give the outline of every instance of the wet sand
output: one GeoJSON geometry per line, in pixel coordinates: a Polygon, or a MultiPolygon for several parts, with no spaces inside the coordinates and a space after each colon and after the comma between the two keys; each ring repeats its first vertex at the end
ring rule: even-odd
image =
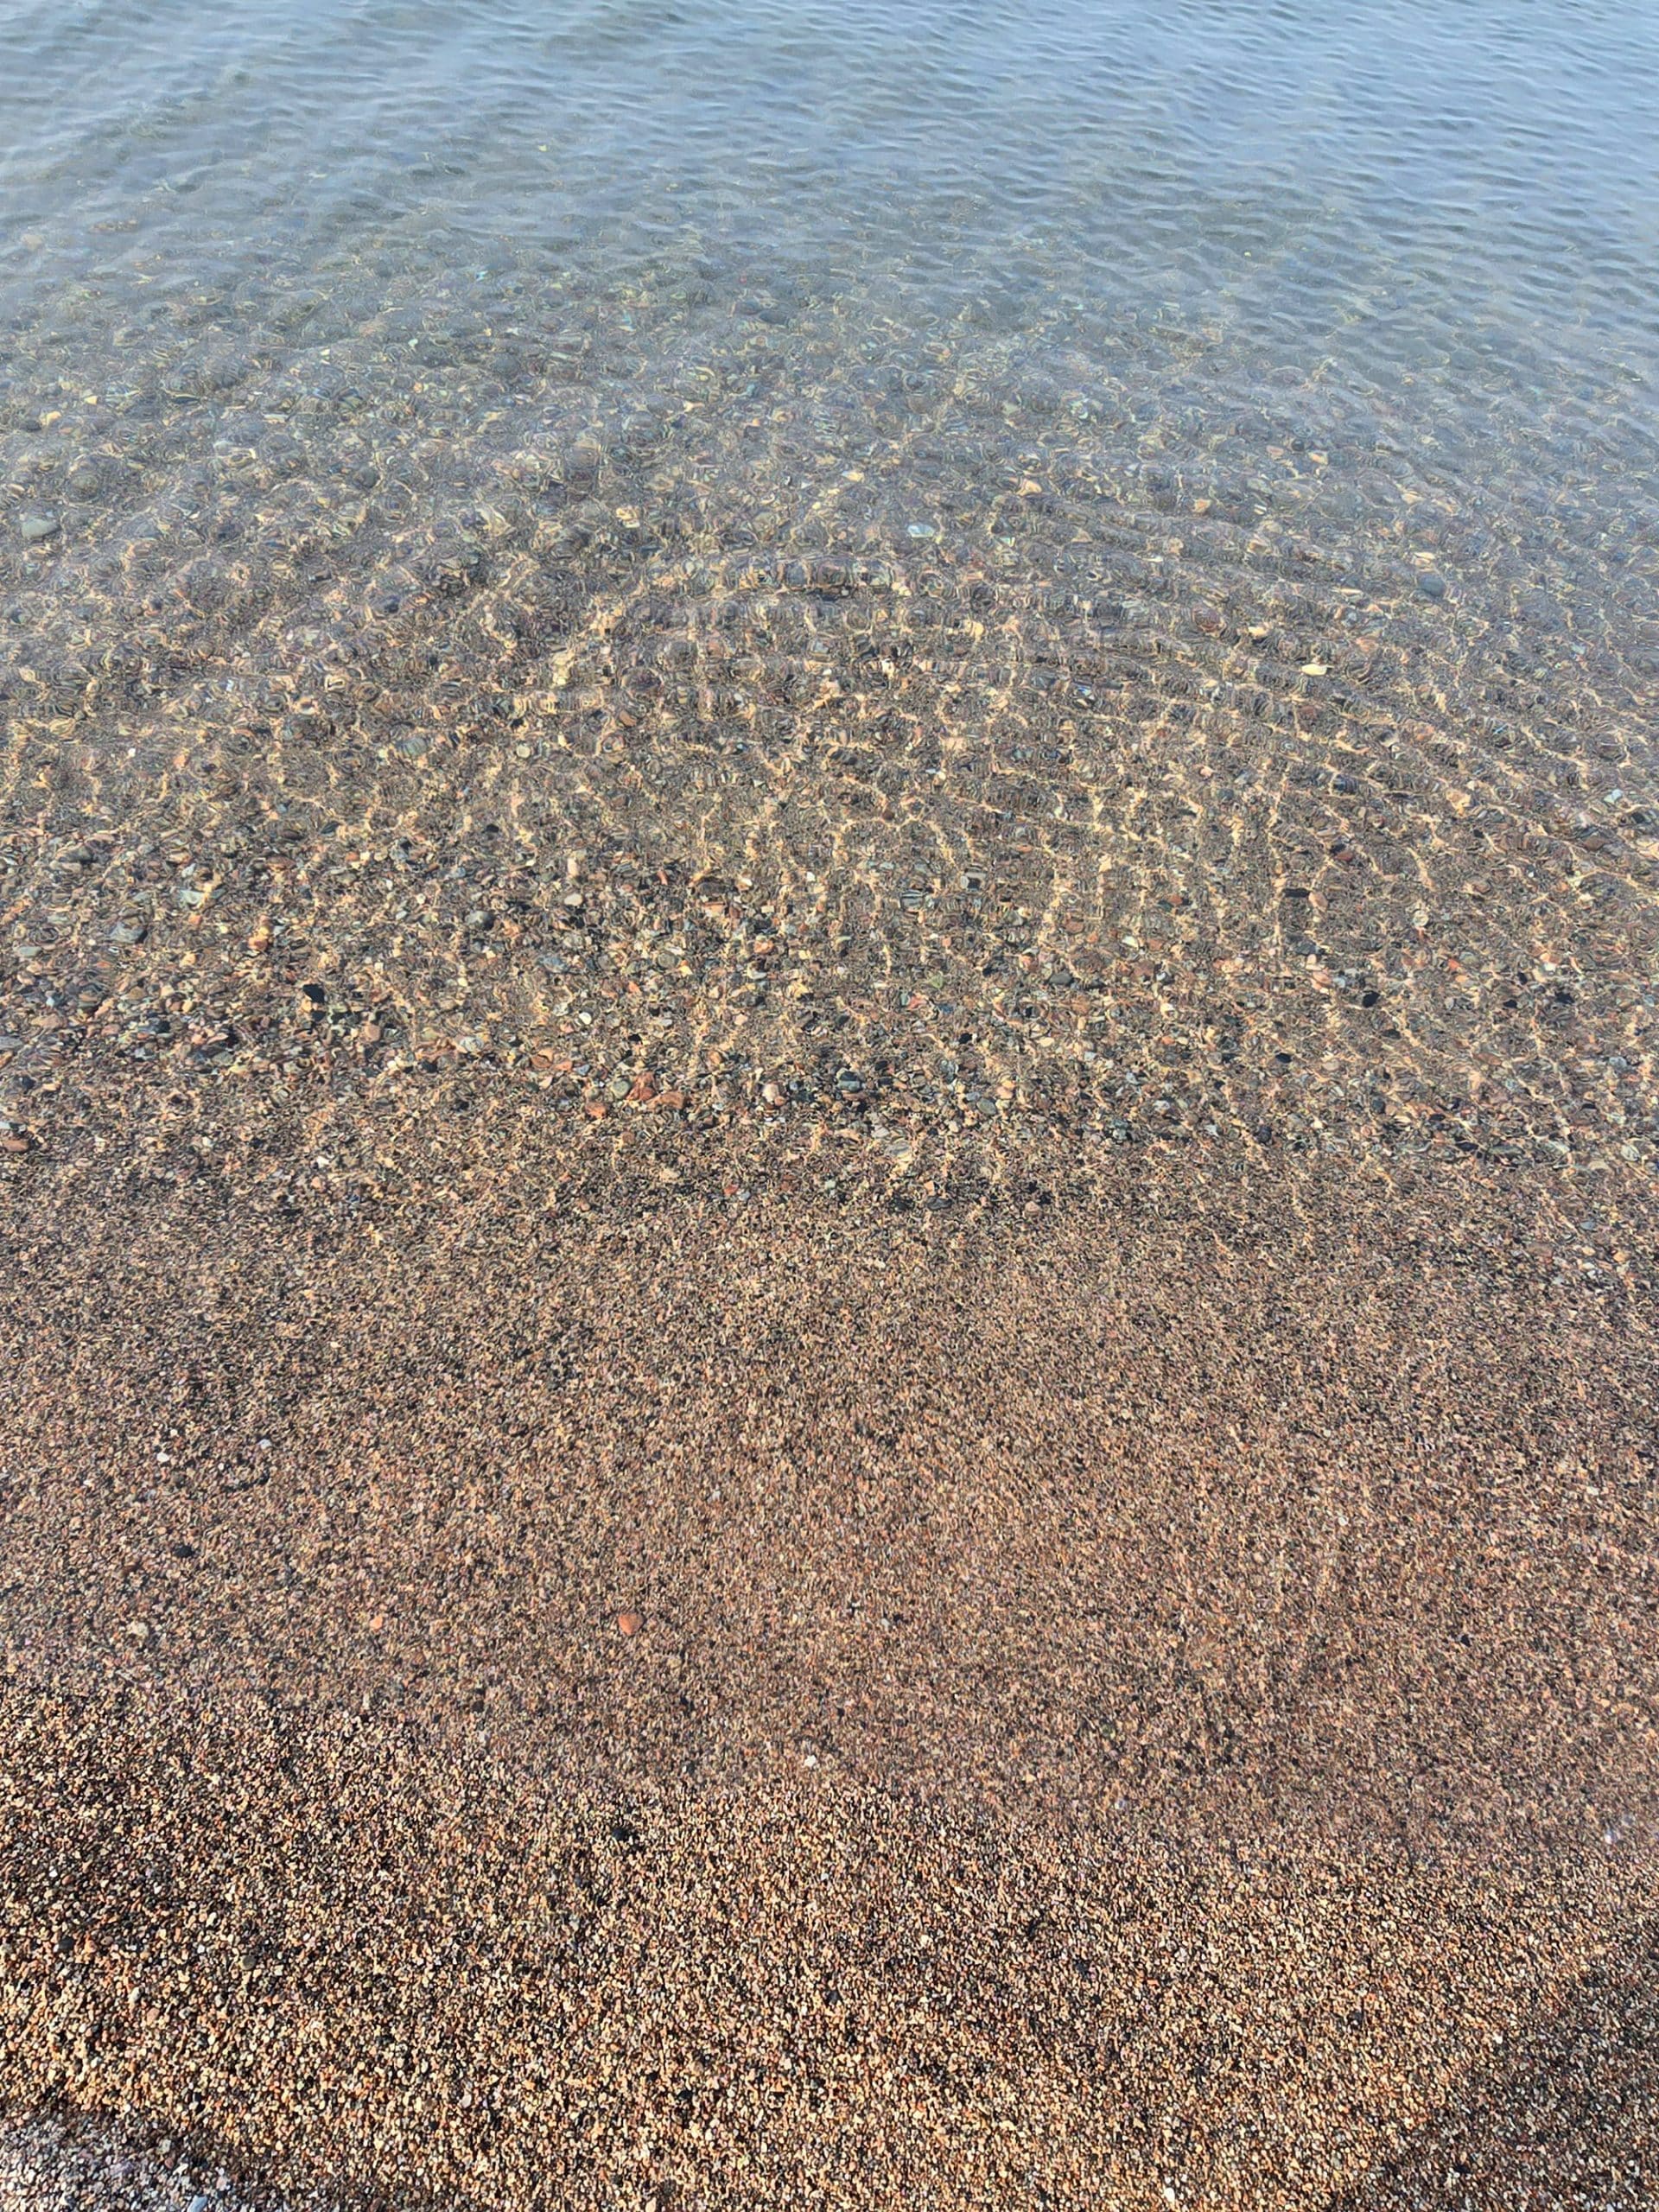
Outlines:
{"type": "MultiPolygon", "coordinates": [[[[128,2158],[81,2150],[83,2202],[163,2202],[181,2158],[191,2189],[478,2206],[1637,2204],[1654,2153],[1653,1213],[1640,1186],[1454,1161],[1402,1166],[1115,1148],[1086,1183],[1059,1151],[1030,1155],[1022,1179],[896,1210],[881,1179],[786,1192],[787,1161],[736,1159],[729,1140],[619,1142],[600,1130],[461,1153],[422,1205],[364,1216],[325,1188],[284,1212],[234,1179],[154,1177],[88,1141],[9,1166],[3,1316],[5,1726],[0,2089],[9,2107],[124,2131],[128,2158]]],[[[0,2202],[43,2205],[71,2154],[34,2133],[4,2152],[0,2202]]]]}

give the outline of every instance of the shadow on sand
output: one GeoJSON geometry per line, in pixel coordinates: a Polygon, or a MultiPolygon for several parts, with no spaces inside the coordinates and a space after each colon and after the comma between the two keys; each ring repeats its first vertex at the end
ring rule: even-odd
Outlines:
{"type": "Polygon", "coordinates": [[[1560,2007],[1505,2053],[1502,2064],[1470,2077],[1459,2098],[1424,2125],[1366,2183],[1334,2201],[1330,2212],[1385,2212],[1385,2208],[1432,2207],[1476,2212],[1637,2212],[1659,2191],[1659,1925],[1649,1922],[1571,1986],[1560,2007]]]}

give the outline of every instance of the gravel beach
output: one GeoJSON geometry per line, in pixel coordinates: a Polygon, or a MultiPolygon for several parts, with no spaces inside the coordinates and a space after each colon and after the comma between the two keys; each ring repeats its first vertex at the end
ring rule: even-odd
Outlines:
{"type": "Polygon", "coordinates": [[[1142,0],[941,9],[911,1],[12,0],[0,30],[0,2135],[1,2212],[1639,2212],[1659,2201],[1659,505],[1652,210],[1659,202],[1659,52],[1638,9],[1142,0]]]}
{"type": "Polygon", "coordinates": [[[1461,1163],[1370,1174],[1318,1162],[1244,1169],[1153,1152],[1035,1198],[895,1212],[878,1182],[811,1201],[686,1147],[672,1188],[648,1154],[540,1156],[528,1136],[420,1211],[367,1225],[330,1200],[275,1230],[235,1187],[132,1188],[92,1153],[12,1185],[3,1278],[5,1736],[0,2090],[14,2112],[59,2113],[8,2139],[5,2202],[416,2205],[1630,2205],[1645,2201],[1654,2142],[1654,1605],[1649,1216],[1639,1192],[1548,1190],[1461,1163]]]}

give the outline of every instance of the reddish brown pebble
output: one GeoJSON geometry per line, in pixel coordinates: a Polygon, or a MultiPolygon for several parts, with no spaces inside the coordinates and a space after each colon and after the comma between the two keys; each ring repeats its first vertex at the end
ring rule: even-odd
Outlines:
{"type": "Polygon", "coordinates": [[[636,1634],[643,1624],[642,1617],[634,1611],[623,1611],[617,1616],[617,1626],[623,1636],[631,1637],[636,1634]]]}

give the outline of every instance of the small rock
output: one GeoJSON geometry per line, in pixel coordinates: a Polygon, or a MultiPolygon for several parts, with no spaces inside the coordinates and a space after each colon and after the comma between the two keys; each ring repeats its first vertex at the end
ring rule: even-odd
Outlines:
{"type": "Polygon", "coordinates": [[[1446,588],[1445,580],[1437,574],[1430,572],[1420,575],[1417,580],[1419,590],[1426,596],[1433,601],[1439,601],[1444,597],[1446,588]]]}
{"type": "Polygon", "coordinates": [[[19,533],[24,544],[38,543],[48,539],[57,533],[60,526],[57,516],[36,512],[26,512],[19,518],[19,533]]]}
{"type": "Polygon", "coordinates": [[[620,1633],[626,1637],[632,1637],[637,1634],[643,1625],[642,1617],[635,1611],[622,1611],[616,1616],[616,1624],[620,1633]]]}

